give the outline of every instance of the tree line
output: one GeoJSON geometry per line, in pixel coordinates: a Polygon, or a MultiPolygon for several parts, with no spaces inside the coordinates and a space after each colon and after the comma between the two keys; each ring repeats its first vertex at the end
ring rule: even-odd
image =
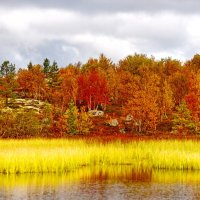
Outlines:
{"type": "Polygon", "coordinates": [[[21,133],[24,126],[24,135],[41,135],[45,133],[55,136],[62,136],[69,133],[74,134],[83,133],[81,134],[89,133],[92,126],[92,121],[87,111],[96,109],[107,110],[107,106],[117,105],[121,111],[121,118],[131,114],[133,121],[131,128],[131,132],[140,132],[157,131],[160,127],[167,127],[167,130],[175,133],[200,133],[200,54],[194,55],[192,59],[182,63],[178,60],[170,58],[157,60],[153,57],[148,57],[144,54],[136,54],[130,55],[116,63],[102,54],[97,58],[91,58],[84,64],[79,63],[69,65],[63,68],[59,67],[55,61],[51,63],[47,57],[42,64],[32,64],[31,61],[25,69],[20,69],[16,72],[16,66],[8,61],[4,61],[0,67],[0,95],[1,99],[0,120],[1,126],[0,137],[18,137],[21,133]],[[18,98],[23,99],[32,99],[45,102],[50,106],[37,113],[25,112],[19,114],[13,111],[5,111],[9,106],[9,100],[18,98]],[[18,115],[23,116],[24,124],[22,121],[16,122],[19,117],[18,115]],[[28,130],[34,120],[35,124],[32,131],[28,130]],[[33,132],[33,134],[27,133],[33,132]]]}

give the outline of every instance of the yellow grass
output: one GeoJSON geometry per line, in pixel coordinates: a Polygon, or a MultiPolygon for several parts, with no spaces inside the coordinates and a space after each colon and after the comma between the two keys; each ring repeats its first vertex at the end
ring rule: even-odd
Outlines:
{"type": "Polygon", "coordinates": [[[105,180],[111,182],[127,180],[131,182],[138,181],[146,181],[154,183],[177,183],[200,184],[200,173],[198,170],[194,171],[190,171],[186,170],[185,171],[177,170],[165,170],[141,171],[136,171],[130,166],[116,166],[112,168],[104,166],[105,167],[100,167],[93,167],[95,168],[86,167],[80,168],[74,171],[71,171],[67,173],[55,174],[57,173],[51,174],[53,173],[39,174],[38,173],[32,174],[29,173],[25,174],[8,174],[10,175],[4,174],[0,174],[0,188],[6,189],[23,188],[27,189],[27,185],[31,188],[37,187],[38,188],[42,188],[51,186],[56,187],[63,185],[65,186],[67,185],[81,183],[84,181],[84,183],[89,182],[103,181],[105,180]]]}
{"type": "Polygon", "coordinates": [[[35,140],[0,140],[0,173],[47,173],[45,172],[54,173],[59,173],[68,172],[85,166],[90,167],[109,167],[111,170],[114,166],[129,165],[136,170],[168,169],[191,170],[200,170],[200,143],[197,141],[133,141],[128,143],[114,142],[104,144],[97,142],[90,142],[83,140],[67,140],[63,139],[55,140],[33,139],[35,140]]]}

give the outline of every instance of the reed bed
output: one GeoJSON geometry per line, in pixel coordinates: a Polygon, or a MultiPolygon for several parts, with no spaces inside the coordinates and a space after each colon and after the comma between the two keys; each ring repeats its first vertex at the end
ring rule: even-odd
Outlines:
{"type": "Polygon", "coordinates": [[[19,188],[23,188],[27,189],[27,185],[31,188],[42,188],[51,186],[52,187],[58,187],[62,185],[66,188],[66,185],[83,183],[100,181],[106,181],[113,182],[117,181],[134,182],[141,181],[139,182],[165,183],[173,183],[196,184],[200,184],[200,171],[196,170],[191,171],[185,170],[184,171],[180,170],[164,170],[142,171],[136,171],[130,166],[116,166],[112,168],[105,166],[103,167],[96,167],[92,168],[88,167],[80,168],[74,171],[71,171],[67,173],[60,173],[62,174],[54,173],[45,173],[47,174],[36,173],[32,174],[28,173],[15,175],[17,174],[0,174],[0,190],[19,188]]]}
{"type": "Polygon", "coordinates": [[[132,141],[125,143],[118,141],[107,143],[101,143],[96,141],[78,140],[54,139],[56,140],[35,139],[31,140],[0,140],[0,173],[4,173],[8,174],[13,173],[61,173],[68,172],[85,167],[108,167],[111,169],[115,166],[129,165],[136,170],[168,169],[187,170],[200,170],[200,143],[196,141],[132,141]]]}

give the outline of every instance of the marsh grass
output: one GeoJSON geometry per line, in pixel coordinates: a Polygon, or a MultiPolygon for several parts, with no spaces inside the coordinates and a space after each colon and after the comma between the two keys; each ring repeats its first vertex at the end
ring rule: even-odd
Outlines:
{"type": "Polygon", "coordinates": [[[136,170],[170,169],[183,170],[200,170],[200,143],[197,141],[133,141],[125,143],[118,141],[107,143],[101,143],[96,141],[78,140],[69,140],[61,139],[53,140],[35,139],[33,140],[0,140],[0,173],[10,174],[11,173],[64,173],[85,167],[95,168],[93,167],[107,168],[111,169],[116,166],[129,165],[136,170]]]}
{"type": "Polygon", "coordinates": [[[22,188],[27,189],[27,185],[30,188],[42,188],[51,186],[52,187],[58,187],[62,185],[66,186],[67,185],[80,183],[84,182],[85,183],[89,182],[104,181],[114,182],[118,181],[133,182],[141,182],[166,183],[180,183],[195,184],[200,183],[200,171],[192,171],[184,170],[186,171],[174,170],[164,170],[142,171],[136,171],[130,166],[117,166],[113,168],[105,167],[92,168],[88,167],[80,168],[74,171],[71,171],[67,173],[58,174],[54,173],[55,174],[49,173],[43,174],[39,173],[31,174],[30,173],[24,174],[8,174],[10,175],[4,174],[0,174],[0,189],[3,188],[3,190],[7,189],[22,188]]]}

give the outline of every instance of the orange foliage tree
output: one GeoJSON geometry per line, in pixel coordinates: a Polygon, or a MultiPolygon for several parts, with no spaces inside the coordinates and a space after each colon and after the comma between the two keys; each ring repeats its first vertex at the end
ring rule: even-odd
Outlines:
{"type": "Polygon", "coordinates": [[[188,92],[188,80],[186,75],[182,72],[178,72],[174,74],[170,77],[170,84],[173,92],[173,96],[175,104],[175,105],[179,105],[181,103],[185,96],[188,92]]]}
{"type": "Polygon", "coordinates": [[[123,105],[128,101],[132,94],[132,88],[134,88],[135,82],[134,76],[129,72],[127,71],[120,70],[117,72],[118,78],[117,88],[118,90],[118,103],[123,105]]]}
{"type": "Polygon", "coordinates": [[[92,70],[87,73],[81,74],[78,78],[78,95],[77,100],[85,102],[89,110],[93,109],[97,109],[97,108],[100,104],[103,108],[104,107],[107,105],[108,101],[108,87],[106,79],[103,74],[96,70],[92,70]]]}
{"type": "Polygon", "coordinates": [[[43,99],[45,96],[46,85],[45,78],[42,67],[39,65],[35,65],[29,69],[23,69],[18,72],[18,76],[17,81],[19,85],[18,91],[22,97],[28,97],[38,99],[43,99]]]}
{"type": "Polygon", "coordinates": [[[171,114],[173,110],[174,107],[173,94],[170,84],[167,80],[161,80],[160,83],[160,90],[158,102],[159,107],[160,119],[161,123],[165,117],[165,120],[168,116],[168,114],[171,114]]]}
{"type": "Polygon", "coordinates": [[[74,100],[72,101],[76,102],[77,91],[78,91],[77,77],[79,73],[78,69],[74,66],[71,65],[66,68],[61,68],[58,73],[58,86],[53,90],[51,92],[52,103],[56,106],[61,108],[62,112],[66,112],[65,111],[67,108],[70,101],[70,100],[74,100]]]}
{"type": "Polygon", "coordinates": [[[158,76],[157,75],[150,72],[145,72],[145,74],[141,77],[137,77],[137,79],[135,79],[135,83],[133,87],[132,88],[132,93],[129,98],[126,104],[124,105],[123,110],[124,114],[128,115],[129,113],[133,117],[137,130],[140,132],[148,130],[156,130],[157,124],[158,124],[159,112],[158,102],[159,98],[159,88],[160,80],[158,76]]]}
{"type": "Polygon", "coordinates": [[[185,96],[185,100],[188,107],[191,112],[192,118],[196,124],[197,123],[200,121],[200,71],[196,72],[198,73],[191,72],[188,76],[189,87],[189,91],[187,95],[185,96]]]}

